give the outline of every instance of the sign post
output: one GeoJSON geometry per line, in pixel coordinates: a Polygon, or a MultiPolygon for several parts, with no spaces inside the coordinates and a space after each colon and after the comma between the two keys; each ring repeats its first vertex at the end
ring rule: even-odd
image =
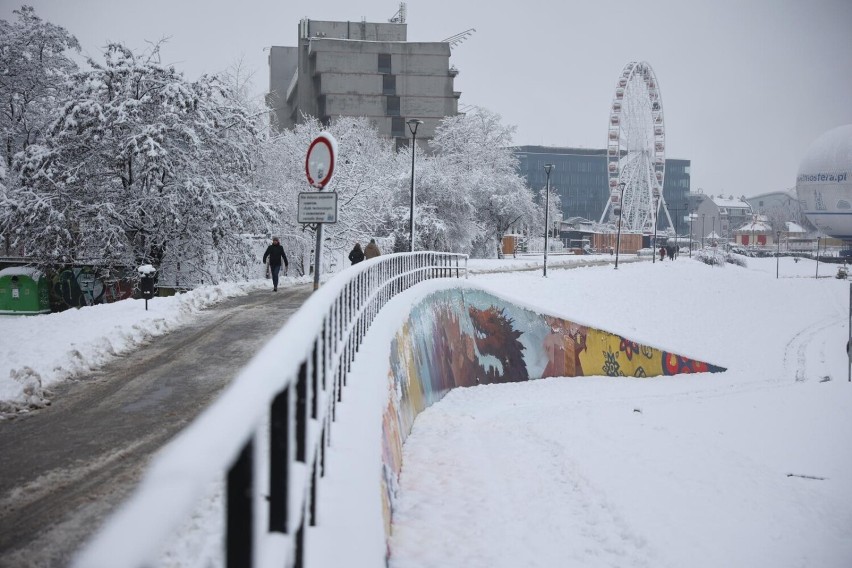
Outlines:
{"type": "Polygon", "coordinates": [[[332,135],[323,131],[310,145],[307,152],[305,165],[307,179],[310,186],[317,188],[319,192],[304,192],[299,194],[298,222],[313,223],[317,225],[314,264],[314,282],[313,289],[317,290],[319,286],[322,255],[322,240],[323,224],[329,222],[333,223],[337,221],[337,193],[321,193],[332,177],[334,169],[337,147],[337,143],[332,135]]]}

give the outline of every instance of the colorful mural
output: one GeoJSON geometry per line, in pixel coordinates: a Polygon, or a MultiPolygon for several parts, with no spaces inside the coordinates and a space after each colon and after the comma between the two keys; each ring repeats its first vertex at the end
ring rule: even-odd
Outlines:
{"type": "Polygon", "coordinates": [[[383,418],[383,474],[382,485],[386,529],[389,536],[394,498],[402,465],[402,448],[417,415],[428,406],[438,401],[452,388],[485,384],[525,381],[548,377],[606,376],[641,378],[689,373],[722,372],[724,368],[653,347],[640,344],[615,334],[522,308],[482,290],[454,288],[433,293],[413,307],[406,322],[396,334],[391,347],[389,399],[383,418]]]}
{"type": "Polygon", "coordinates": [[[56,275],[53,280],[53,293],[61,302],[64,307],[80,307],[113,302],[132,297],[133,287],[133,282],[128,280],[122,280],[105,283],[98,277],[95,270],[90,267],[76,267],[63,270],[56,275]]]}

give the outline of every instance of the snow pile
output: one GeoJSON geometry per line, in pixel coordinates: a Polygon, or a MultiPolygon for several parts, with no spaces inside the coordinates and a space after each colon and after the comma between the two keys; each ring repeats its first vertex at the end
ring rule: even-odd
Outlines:
{"type": "Polygon", "coordinates": [[[0,417],[48,405],[53,395],[49,387],[63,380],[78,377],[137,347],[152,338],[169,332],[189,322],[203,310],[228,297],[241,295],[269,285],[265,280],[205,286],[183,294],[149,300],[147,312],[144,300],[130,300],[35,316],[0,316],[0,394],[0,417]]]}

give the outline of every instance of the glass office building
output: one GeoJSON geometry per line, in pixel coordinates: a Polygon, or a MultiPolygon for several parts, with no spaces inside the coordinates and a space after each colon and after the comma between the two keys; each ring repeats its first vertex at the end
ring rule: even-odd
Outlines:
{"type": "MultiPolygon", "coordinates": [[[[564,221],[575,216],[595,222],[599,221],[609,196],[607,168],[607,153],[605,149],[591,149],[536,146],[522,146],[514,148],[518,163],[519,174],[526,179],[528,185],[537,193],[545,187],[547,178],[543,165],[550,163],[555,166],[550,175],[551,187],[560,197],[564,221]]],[[[690,189],[690,160],[666,159],[666,165],[663,196],[674,219],[674,207],[683,207],[690,189]]],[[[660,227],[667,226],[667,221],[661,215],[660,227]]]]}

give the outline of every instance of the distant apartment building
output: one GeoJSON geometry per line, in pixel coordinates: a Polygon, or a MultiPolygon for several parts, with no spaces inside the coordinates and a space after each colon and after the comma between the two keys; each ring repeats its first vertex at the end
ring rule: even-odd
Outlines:
{"type": "Polygon", "coordinates": [[[694,193],[689,196],[690,209],[692,213],[692,233],[693,239],[703,241],[707,239],[726,242],[733,241],[735,237],[735,231],[753,220],[754,212],[752,208],[745,199],[721,195],[717,196],[694,193]]]}
{"type": "Polygon", "coordinates": [[[274,124],[279,130],[292,127],[302,121],[304,115],[316,117],[325,124],[341,116],[366,117],[376,126],[381,136],[397,140],[397,146],[407,143],[411,136],[406,124],[409,119],[423,120],[417,131],[418,140],[431,139],[439,121],[445,117],[457,115],[460,92],[454,91],[455,68],[450,65],[450,42],[408,42],[404,10],[400,17],[386,23],[301,20],[298,26],[298,45],[294,47],[271,47],[269,56],[270,88],[267,101],[274,111],[274,124]]]}
{"type": "Polygon", "coordinates": [[[804,214],[800,201],[795,193],[795,188],[787,191],[778,191],[765,193],[752,197],[746,198],[753,211],[758,214],[765,216],[775,230],[785,231],[786,223],[791,222],[807,230],[815,230],[804,214]]]}
{"type": "MultiPolygon", "coordinates": [[[[559,195],[562,205],[563,220],[573,217],[578,217],[595,222],[599,221],[610,196],[607,171],[607,150],[538,146],[520,146],[513,149],[519,162],[518,167],[519,173],[535,191],[539,191],[546,186],[545,163],[555,164],[550,177],[552,190],[559,195]]],[[[680,214],[690,189],[690,160],[666,159],[666,166],[663,191],[663,196],[669,207],[673,222],[675,214],[674,207],[681,207],[680,214]]],[[[661,228],[666,227],[667,221],[661,214],[659,223],[661,228]]]]}

